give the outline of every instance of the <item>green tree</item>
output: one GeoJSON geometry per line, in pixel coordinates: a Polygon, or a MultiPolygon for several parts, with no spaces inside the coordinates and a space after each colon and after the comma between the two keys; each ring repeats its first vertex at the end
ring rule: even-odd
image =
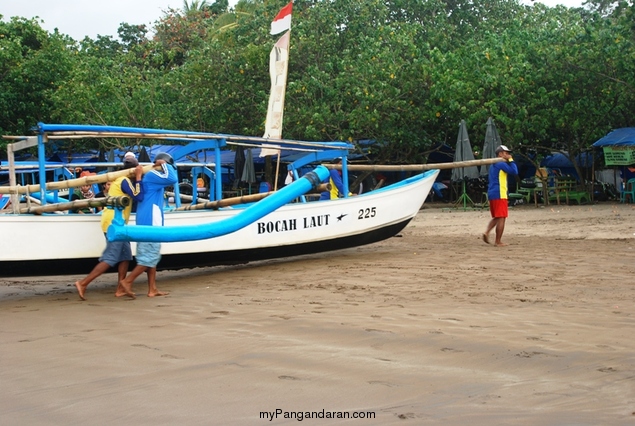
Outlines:
{"type": "MultiPolygon", "coordinates": [[[[422,161],[432,145],[443,142],[454,146],[458,122],[466,119],[474,146],[482,144],[487,117],[493,117],[506,144],[529,149],[559,150],[575,155],[613,128],[633,125],[632,111],[635,107],[634,16],[633,0],[604,3],[589,2],[585,8],[523,6],[516,0],[295,0],[283,136],[296,139],[329,140],[375,139],[383,142],[383,157],[400,162],[422,161]]],[[[263,134],[270,82],[268,72],[269,53],[278,36],[269,35],[269,23],[287,1],[242,0],[231,10],[223,0],[215,2],[185,2],[182,10],[169,10],[151,27],[152,39],[144,26],[121,24],[118,39],[102,36],[77,43],[57,33],[48,35],[33,21],[19,20],[1,26],[0,48],[2,128],[23,131],[40,119],[156,127],[184,128],[253,135],[263,134]]]]}
{"type": "Polygon", "coordinates": [[[48,121],[56,107],[50,96],[67,77],[71,66],[74,50],[72,40],[68,37],[55,32],[51,35],[42,29],[36,19],[29,20],[15,17],[8,22],[0,21],[0,134],[30,134],[29,129],[39,121],[48,121]]]}

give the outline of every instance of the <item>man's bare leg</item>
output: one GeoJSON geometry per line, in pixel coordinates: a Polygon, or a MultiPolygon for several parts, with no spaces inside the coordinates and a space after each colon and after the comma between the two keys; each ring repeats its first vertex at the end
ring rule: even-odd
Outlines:
{"type": "Polygon", "coordinates": [[[74,283],[78,291],[79,296],[81,300],[86,300],[84,295],[87,287],[93,280],[101,275],[107,271],[110,267],[109,263],[103,262],[99,262],[88,275],[83,279],[74,283]]]}
{"type": "Polygon", "coordinates": [[[495,245],[500,247],[502,246],[506,246],[508,245],[501,242],[503,241],[501,241],[505,226],[506,218],[499,218],[497,223],[496,226],[496,234],[495,245]]]}
{"type": "Polygon", "coordinates": [[[162,292],[157,289],[156,282],[156,271],[157,273],[156,267],[147,269],[148,287],[148,292],[147,296],[149,297],[164,296],[170,294],[167,292],[162,292]]]}
{"type": "Polygon", "coordinates": [[[86,299],[84,295],[85,291],[85,287],[82,287],[81,283],[80,285],[80,281],[76,281],[75,284],[76,288],[78,292],[79,298],[83,301],[87,300],[86,299]]]}
{"type": "Polygon", "coordinates": [[[125,279],[121,280],[119,284],[124,294],[116,295],[117,297],[124,296],[128,296],[135,299],[135,295],[132,291],[132,285],[135,279],[149,268],[142,265],[137,265],[130,273],[125,279]]]}
{"type": "Polygon", "coordinates": [[[118,268],[118,277],[117,286],[115,294],[116,297],[120,297],[125,295],[125,293],[122,288],[120,283],[124,280],[128,271],[129,263],[129,261],[123,261],[119,263],[118,268]]]}
{"type": "Polygon", "coordinates": [[[492,218],[488,224],[486,231],[482,236],[483,241],[488,244],[489,244],[489,235],[493,228],[496,227],[499,219],[497,218],[492,218]]]}

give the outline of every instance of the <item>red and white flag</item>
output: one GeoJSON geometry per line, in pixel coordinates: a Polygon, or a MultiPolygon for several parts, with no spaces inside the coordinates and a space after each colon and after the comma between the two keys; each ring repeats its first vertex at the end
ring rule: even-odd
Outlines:
{"type": "Polygon", "coordinates": [[[293,2],[292,1],[285,5],[276,16],[271,24],[271,34],[274,35],[290,29],[291,25],[291,19],[293,2]]]}

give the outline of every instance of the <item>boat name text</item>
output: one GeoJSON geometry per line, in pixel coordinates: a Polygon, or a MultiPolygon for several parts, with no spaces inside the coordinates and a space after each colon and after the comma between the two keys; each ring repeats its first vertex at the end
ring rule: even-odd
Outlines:
{"type": "MultiPolygon", "coordinates": [[[[265,222],[257,222],[257,233],[260,234],[290,231],[294,231],[298,230],[298,219],[286,219],[282,220],[265,222]]],[[[306,217],[302,218],[299,222],[302,228],[305,229],[326,226],[330,225],[329,224],[330,214],[321,215],[306,217]]]]}

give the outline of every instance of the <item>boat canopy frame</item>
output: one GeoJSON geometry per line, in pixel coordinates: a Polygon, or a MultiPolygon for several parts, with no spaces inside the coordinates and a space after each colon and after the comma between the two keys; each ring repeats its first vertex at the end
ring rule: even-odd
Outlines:
{"type": "MultiPolygon", "coordinates": [[[[307,152],[307,154],[289,164],[287,168],[293,172],[295,181],[299,178],[298,169],[304,165],[319,163],[336,158],[342,158],[344,187],[348,186],[347,166],[347,153],[355,147],[348,142],[314,142],[284,139],[277,139],[214,133],[116,126],[65,124],[49,124],[40,122],[33,129],[37,136],[8,137],[19,141],[8,145],[10,185],[15,185],[15,171],[14,152],[20,150],[37,146],[39,181],[40,188],[46,188],[46,169],[45,145],[49,140],[95,138],[119,138],[167,140],[175,142],[188,142],[172,154],[178,159],[197,151],[210,150],[214,152],[214,163],[192,165],[195,169],[197,176],[201,174],[210,177],[210,200],[222,200],[222,181],[219,167],[221,167],[221,149],[229,145],[256,147],[279,150],[287,149],[307,152]],[[214,166],[213,171],[206,166],[214,166]]],[[[174,185],[175,203],[180,208],[180,197],[178,185],[174,185]]],[[[41,190],[39,195],[41,206],[47,203],[46,191],[41,190]]],[[[53,174],[55,179],[69,177],[68,173],[58,171],[53,174]]],[[[17,194],[12,194],[12,205],[18,206],[17,194]]],[[[307,202],[303,195],[302,201],[307,202]]],[[[196,203],[196,196],[192,202],[196,203]]]]}

